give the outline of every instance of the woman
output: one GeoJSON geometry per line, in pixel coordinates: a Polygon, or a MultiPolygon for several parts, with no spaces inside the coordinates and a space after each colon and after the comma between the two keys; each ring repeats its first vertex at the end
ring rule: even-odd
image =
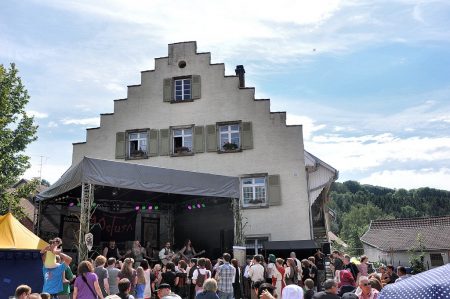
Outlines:
{"type": "Polygon", "coordinates": [[[136,287],[136,299],[144,299],[144,292],[146,284],[144,269],[140,266],[139,266],[136,271],[137,280],[136,287]]]}
{"type": "Polygon", "coordinates": [[[177,277],[175,270],[175,266],[173,262],[168,262],[165,267],[165,272],[163,268],[163,273],[161,274],[162,278],[162,279],[161,283],[165,283],[169,284],[172,290],[175,290],[175,286],[177,285],[179,281],[179,277],[177,277]]]}
{"type": "Polygon", "coordinates": [[[126,258],[123,263],[122,268],[118,275],[117,279],[118,283],[122,278],[126,278],[130,281],[131,285],[131,287],[130,294],[134,294],[137,281],[137,275],[136,270],[133,269],[134,260],[131,258],[126,258]]]}
{"type": "Polygon", "coordinates": [[[241,270],[237,259],[232,259],[231,262],[232,265],[235,269],[235,276],[234,280],[232,284],[233,288],[233,291],[234,299],[238,299],[242,298],[241,278],[241,270]]]}
{"type": "Polygon", "coordinates": [[[339,296],[341,296],[345,293],[347,292],[351,292],[356,288],[356,284],[352,275],[350,271],[346,270],[342,270],[340,271],[339,272],[339,280],[338,284],[339,292],[339,296]]]}
{"type": "Polygon", "coordinates": [[[134,260],[136,264],[135,265],[136,267],[140,266],[140,262],[143,260],[146,255],[146,250],[145,248],[141,246],[140,242],[137,240],[133,242],[133,247],[127,253],[128,256],[131,256],[134,260]]]}
{"type": "Polygon", "coordinates": [[[152,287],[152,279],[153,275],[151,271],[151,269],[147,260],[144,259],[141,263],[141,267],[143,268],[144,272],[145,282],[144,295],[144,299],[150,299],[152,295],[152,291],[154,290],[152,287]]]}
{"type": "Polygon", "coordinates": [[[368,276],[368,268],[369,266],[368,261],[368,257],[364,255],[360,257],[360,264],[356,267],[358,267],[359,275],[362,276],[368,276]]]}
{"type": "Polygon", "coordinates": [[[191,240],[187,239],[185,242],[184,246],[179,252],[183,258],[186,262],[189,262],[191,258],[192,258],[197,254],[195,250],[192,246],[192,244],[191,240]]]}
{"type": "Polygon", "coordinates": [[[197,263],[198,267],[193,273],[192,278],[192,282],[195,286],[195,292],[196,296],[199,293],[203,292],[203,285],[205,281],[206,280],[212,277],[211,275],[211,271],[207,270],[206,267],[206,259],[204,258],[200,258],[197,263]]]}
{"type": "Polygon", "coordinates": [[[306,279],[314,279],[310,277],[310,267],[309,269],[310,264],[308,260],[307,259],[303,259],[301,262],[302,268],[302,282],[303,284],[306,279]]]}
{"type": "Polygon", "coordinates": [[[272,281],[272,285],[276,288],[275,291],[277,298],[281,298],[283,288],[286,286],[284,278],[285,276],[285,269],[283,266],[284,260],[280,258],[276,259],[275,267],[273,270],[272,281]]]}
{"type": "MultiPolygon", "coordinates": [[[[288,258],[287,261],[287,266],[285,275],[285,279],[286,285],[297,284],[298,284],[298,273],[296,265],[294,259],[290,258],[288,258]]],[[[309,263],[308,261],[308,266],[306,267],[309,267],[309,263]]],[[[303,261],[305,261],[304,259],[302,262],[303,265],[303,261]]]]}
{"type": "Polygon", "coordinates": [[[78,275],[76,279],[75,279],[73,295],[73,299],[98,299],[96,298],[104,299],[103,295],[99,285],[97,276],[94,272],[94,267],[90,262],[86,261],[82,261],[78,267],[78,275]]]}
{"type": "Polygon", "coordinates": [[[178,263],[178,270],[176,271],[176,275],[178,279],[178,282],[176,286],[176,292],[179,296],[183,298],[187,298],[188,294],[188,290],[187,277],[188,276],[187,269],[187,264],[184,260],[180,260],[178,263]]]}
{"type": "Polygon", "coordinates": [[[273,272],[275,267],[276,259],[275,255],[271,254],[269,254],[267,267],[266,270],[266,282],[271,283],[272,281],[273,272]]]}

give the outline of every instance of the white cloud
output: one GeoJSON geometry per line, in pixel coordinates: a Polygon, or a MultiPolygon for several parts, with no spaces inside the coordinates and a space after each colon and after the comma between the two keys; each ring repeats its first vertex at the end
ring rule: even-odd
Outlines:
{"type": "Polygon", "coordinates": [[[47,125],[48,128],[54,128],[58,127],[58,124],[54,121],[50,121],[47,125]]]}
{"type": "Polygon", "coordinates": [[[373,173],[359,181],[362,183],[383,186],[394,188],[401,188],[410,189],[422,187],[429,187],[447,190],[450,190],[450,168],[441,168],[436,170],[430,169],[407,170],[382,171],[373,173]]]}
{"type": "Polygon", "coordinates": [[[309,140],[313,133],[317,131],[319,131],[327,127],[323,124],[316,125],[314,120],[309,117],[305,116],[296,115],[288,113],[287,112],[286,120],[286,124],[289,125],[302,125],[303,129],[303,136],[305,140],[309,140]]]}
{"type": "Polygon", "coordinates": [[[67,118],[61,120],[62,124],[67,125],[71,125],[71,124],[75,125],[92,126],[99,126],[100,122],[100,117],[94,117],[92,118],[71,119],[67,118]]]}
{"type": "Polygon", "coordinates": [[[27,113],[28,115],[32,116],[36,119],[43,119],[48,117],[48,114],[43,112],[40,112],[32,110],[28,110],[27,113]]]}

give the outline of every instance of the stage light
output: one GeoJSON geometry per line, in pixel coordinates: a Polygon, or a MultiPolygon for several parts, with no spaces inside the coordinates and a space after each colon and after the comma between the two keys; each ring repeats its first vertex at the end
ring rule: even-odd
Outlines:
{"type": "Polygon", "coordinates": [[[160,208],[157,206],[155,206],[154,209],[157,210],[160,208]]]}
{"type": "Polygon", "coordinates": [[[190,211],[192,208],[189,204],[187,207],[190,211]]]}
{"type": "Polygon", "coordinates": [[[152,204],[151,206],[150,204],[148,207],[148,210],[152,210],[153,208],[152,204]]]}
{"type": "Polygon", "coordinates": [[[73,207],[74,205],[73,201],[72,203],[71,201],[69,204],[69,207],[73,207]]]}
{"type": "Polygon", "coordinates": [[[207,206],[203,203],[202,206],[204,208],[207,206]]]}
{"type": "Polygon", "coordinates": [[[80,207],[81,205],[80,201],[79,203],[78,201],[77,206],[80,207]]]}
{"type": "Polygon", "coordinates": [[[144,204],[142,207],[142,210],[145,210],[147,208],[144,204]]]}
{"type": "Polygon", "coordinates": [[[141,208],[138,206],[136,206],[135,209],[137,211],[141,208]]]}

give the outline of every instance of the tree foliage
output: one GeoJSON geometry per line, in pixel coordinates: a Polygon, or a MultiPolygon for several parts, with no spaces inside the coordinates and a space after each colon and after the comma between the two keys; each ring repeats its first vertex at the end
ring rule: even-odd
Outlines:
{"type": "Polygon", "coordinates": [[[16,218],[21,219],[26,216],[23,207],[20,202],[20,198],[28,198],[32,197],[36,194],[39,183],[39,179],[34,179],[14,189],[12,188],[7,190],[2,196],[0,202],[0,215],[3,215],[9,212],[13,213],[16,218]]]}
{"type": "Polygon", "coordinates": [[[22,82],[15,65],[11,64],[9,69],[0,64],[0,201],[2,206],[14,206],[18,203],[14,192],[8,192],[8,190],[29,167],[29,157],[23,153],[29,143],[37,139],[36,133],[38,128],[34,123],[33,117],[27,115],[25,108],[29,100],[29,95],[22,82]]]}

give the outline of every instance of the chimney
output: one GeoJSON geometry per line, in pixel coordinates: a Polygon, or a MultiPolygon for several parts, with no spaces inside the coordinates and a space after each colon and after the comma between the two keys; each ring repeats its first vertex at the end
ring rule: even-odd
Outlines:
{"type": "Polygon", "coordinates": [[[243,65],[237,65],[235,71],[235,72],[239,79],[239,88],[244,88],[245,86],[245,70],[243,65]]]}

